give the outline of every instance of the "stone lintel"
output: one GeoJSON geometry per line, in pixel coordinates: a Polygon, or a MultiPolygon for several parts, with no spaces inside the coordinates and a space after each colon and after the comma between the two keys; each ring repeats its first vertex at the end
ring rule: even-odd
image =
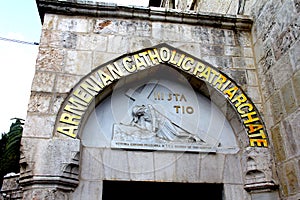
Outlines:
{"type": "Polygon", "coordinates": [[[246,16],[236,15],[225,15],[214,13],[184,12],[179,10],[162,8],[152,7],[128,6],[117,6],[116,4],[108,3],[103,3],[87,1],[71,0],[36,0],[41,20],[43,23],[44,16],[46,13],[67,15],[73,16],[78,15],[96,17],[106,17],[131,19],[155,21],[175,23],[180,23],[196,25],[202,25],[229,29],[246,30],[250,31],[252,26],[253,21],[250,17],[246,16]]]}

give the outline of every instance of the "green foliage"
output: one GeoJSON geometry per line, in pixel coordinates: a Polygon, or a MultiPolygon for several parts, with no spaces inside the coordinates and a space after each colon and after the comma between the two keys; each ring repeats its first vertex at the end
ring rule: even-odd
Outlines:
{"type": "Polygon", "coordinates": [[[19,163],[20,157],[20,146],[23,129],[22,125],[24,125],[23,121],[25,120],[18,118],[16,118],[11,119],[16,121],[11,124],[9,132],[6,134],[2,134],[2,137],[0,141],[0,188],[1,188],[3,180],[3,176],[4,176],[9,173],[13,172],[15,173],[19,173],[20,169],[19,163]]]}

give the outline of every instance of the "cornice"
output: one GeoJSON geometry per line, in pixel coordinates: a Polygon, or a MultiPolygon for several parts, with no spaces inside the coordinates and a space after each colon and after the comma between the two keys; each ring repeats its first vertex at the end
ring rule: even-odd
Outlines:
{"type": "Polygon", "coordinates": [[[42,22],[46,13],[76,16],[81,16],[121,18],[129,19],[144,20],[165,22],[209,26],[221,28],[244,30],[251,30],[253,21],[250,17],[241,15],[225,15],[213,13],[207,13],[185,12],[173,9],[160,8],[154,7],[125,6],[119,6],[115,4],[88,1],[72,0],[36,0],[40,16],[42,22]]]}

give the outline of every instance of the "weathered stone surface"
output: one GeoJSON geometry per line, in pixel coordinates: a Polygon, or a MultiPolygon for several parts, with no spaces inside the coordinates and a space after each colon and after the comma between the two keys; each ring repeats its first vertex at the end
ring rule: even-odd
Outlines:
{"type": "Polygon", "coordinates": [[[300,41],[298,40],[293,46],[290,50],[289,53],[290,58],[290,62],[292,66],[294,72],[299,71],[300,69],[300,57],[299,59],[300,51],[300,41]]]}
{"type": "Polygon", "coordinates": [[[225,46],[224,53],[226,56],[241,56],[241,49],[240,47],[230,46],[225,46]]]}
{"type": "Polygon", "coordinates": [[[37,59],[36,69],[38,70],[45,71],[51,71],[58,72],[62,71],[62,67],[64,63],[65,51],[60,49],[50,48],[51,49],[45,48],[47,49],[40,49],[37,59]]]}
{"type": "Polygon", "coordinates": [[[80,76],[64,75],[58,75],[57,78],[55,87],[55,91],[59,93],[65,93],[69,92],[80,79],[81,78],[80,76]]]}
{"type": "Polygon", "coordinates": [[[105,52],[107,49],[107,37],[105,36],[94,34],[81,34],[77,36],[77,44],[76,49],[80,50],[93,51],[98,51],[105,52]]]}
{"type": "Polygon", "coordinates": [[[273,112],[273,119],[275,123],[281,120],[283,115],[283,111],[281,99],[279,93],[276,93],[272,95],[270,99],[272,114],[273,112]]]}
{"type": "Polygon", "coordinates": [[[229,184],[243,184],[242,170],[241,167],[241,159],[239,155],[226,155],[224,167],[224,183],[229,184]]]}
{"type": "Polygon", "coordinates": [[[65,17],[59,19],[57,25],[57,30],[65,32],[79,32],[86,33],[91,31],[93,27],[92,22],[93,21],[83,17],[69,17],[65,16],[65,17]]]}
{"type": "Polygon", "coordinates": [[[290,114],[294,112],[297,107],[296,102],[294,95],[291,81],[288,81],[281,89],[281,93],[283,101],[286,114],[290,114]]]}
{"type": "Polygon", "coordinates": [[[281,133],[280,128],[281,127],[277,126],[273,128],[271,132],[272,140],[274,147],[275,155],[278,162],[280,162],[284,161],[286,157],[285,153],[284,142],[283,142],[281,133]]]}
{"type": "Polygon", "coordinates": [[[81,167],[85,170],[81,170],[81,178],[85,180],[93,181],[98,180],[102,180],[104,177],[104,169],[103,156],[101,150],[98,148],[83,148],[81,152],[82,156],[82,160],[81,167]]]}
{"type": "Polygon", "coordinates": [[[40,138],[38,137],[45,138],[51,138],[53,131],[53,130],[55,123],[56,115],[45,115],[41,116],[36,114],[28,114],[26,120],[27,123],[25,124],[23,136],[26,137],[33,137],[40,138]],[[39,124],[39,126],[36,126],[36,124],[39,124]]]}
{"type": "Polygon", "coordinates": [[[65,73],[70,74],[81,75],[85,75],[89,73],[91,71],[92,67],[92,52],[90,51],[67,51],[65,64],[64,71],[65,73]]]}
{"type": "Polygon", "coordinates": [[[174,180],[176,176],[176,160],[177,158],[175,154],[171,153],[167,153],[155,152],[154,155],[155,174],[155,180],[158,181],[164,180],[167,181],[174,181],[174,180]]]}
{"type": "Polygon", "coordinates": [[[286,164],[284,168],[285,168],[285,173],[287,181],[288,190],[289,194],[293,194],[297,192],[299,192],[300,189],[298,180],[299,174],[296,170],[295,167],[294,162],[290,162],[286,164]]]}
{"type": "Polygon", "coordinates": [[[49,109],[50,103],[52,96],[51,94],[47,93],[32,92],[29,103],[28,108],[28,112],[43,113],[48,113],[49,109]]]}
{"type": "Polygon", "coordinates": [[[32,91],[41,92],[52,92],[54,85],[55,77],[55,73],[47,72],[38,72],[38,70],[35,74],[33,81],[32,87],[32,91]]]}
{"type": "Polygon", "coordinates": [[[209,154],[205,154],[201,156],[201,160],[200,177],[200,181],[203,182],[218,183],[222,182],[224,173],[223,175],[225,156],[222,154],[211,155],[209,154]]]}
{"type": "Polygon", "coordinates": [[[126,151],[118,150],[102,149],[103,153],[102,155],[103,159],[103,166],[105,175],[105,179],[116,180],[129,180],[130,178],[130,171],[128,162],[127,158],[127,153],[126,151]]]}
{"type": "Polygon", "coordinates": [[[244,185],[234,184],[228,184],[224,185],[224,193],[225,199],[232,199],[247,200],[251,200],[251,196],[246,191],[243,186],[244,185]]]}
{"type": "MultiPolygon", "coordinates": [[[[70,199],[75,200],[82,200],[87,198],[87,197],[92,199],[95,200],[102,200],[103,188],[103,182],[101,181],[89,181],[84,180],[80,181],[79,185],[76,189],[71,195],[70,193],[70,199]]],[[[64,198],[67,199],[69,198],[64,198]]]]}
{"type": "Polygon", "coordinates": [[[293,77],[292,79],[293,83],[293,85],[295,96],[297,100],[298,104],[299,107],[300,103],[300,69],[293,77]]]}
{"type": "Polygon", "coordinates": [[[139,152],[129,151],[128,154],[128,158],[130,174],[130,179],[133,180],[139,181],[154,180],[154,172],[153,153],[151,152],[139,152]]]}
{"type": "Polygon", "coordinates": [[[177,159],[176,160],[176,176],[175,181],[186,182],[197,182],[199,181],[200,165],[200,154],[180,153],[176,155],[177,159]]]}

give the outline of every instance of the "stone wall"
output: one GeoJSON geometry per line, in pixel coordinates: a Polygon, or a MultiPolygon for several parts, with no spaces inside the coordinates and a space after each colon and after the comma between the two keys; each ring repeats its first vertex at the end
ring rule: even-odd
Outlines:
{"type": "MultiPolygon", "coordinates": [[[[134,180],[157,180],[153,176],[161,176],[163,181],[215,182],[224,183],[225,195],[227,199],[240,199],[251,200],[251,195],[244,190],[244,184],[249,182],[249,189],[256,179],[255,174],[247,173],[247,169],[266,173],[267,181],[273,181],[271,159],[267,148],[262,149],[241,149],[237,155],[229,155],[221,154],[208,156],[205,161],[197,154],[184,154],[173,166],[173,170],[146,174],[142,174],[140,170],[144,168],[155,167],[154,163],[149,161],[157,157],[163,163],[165,155],[158,153],[111,151],[107,149],[80,147],[80,140],[56,134],[55,127],[56,118],[60,112],[61,106],[74,86],[86,75],[97,67],[122,55],[160,44],[166,43],[180,49],[213,65],[236,81],[263,114],[269,128],[280,131],[279,126],[289,126],[289,123],[297,123],[295,114],[287,116],[285,123],[270,124],[271,115],[266,105],[273,106],[270,102],[271,97],[265,98],[261,91],[265,91],[266,86],[261,86],[263,78],[257,70],[253,50],[251,32],[251,18],[212,14],[206,14],[196,15],[188,13],[181,13],[156,9],[106,6],[85,2],[78,3],[51,1],[40,1],[39,6],[43,25],[39,51],[26,122],[24,129],[22,141],[21,172],[20,183],[24,191],[23,199],[45,198],[65,199],[70,198],[79,199],[85,195],[101,195],[101,179],[123,178],[126,176],[108,170],[105,175],[105,166],[102,161],[119,166],[121,158],[127,157],[128,166],[140,173],[139,175],[131,174],[134,180]],[[97,163],[95,156],[101,156],[101,163],[97,163]],[[75,191],[73,196],[68,193],[75,191]],[[189,167],[188,162],[194,163],[189,167]]],[[[232,113],[228,118],[237,136],[240,147],[244,147],[248,145],[246,134],[241,125],[241,121],[232,113]]],[[[296,188],[296,170],[295,159],[278,166],[285,169],[284,171],[296,188]]],[[[254,39],[256,58],[260,49],[259,39],[254,39]]],[[[288,83],[295,86],[298,79],[294,78],[286,79],[288,83]]],[[[255,59],[260,67],[263,59],[255,59]]],[[[292,132],[297,125],[292,125],[290,129],[292,132]]],[[[289,91],[289,85],[281,87],[289,91]]],[[[168,157],[177,157],[172,152],[168,157]]],[[[289,100],[288,96],[282,96],[284,100],[289,100]]],[[[285,93],[276,92],[277,96],[285,93]]],[[[274,144],[283,144],[275,141],[274,144]]],[[[277,134],[279,138],[284,136],[277,134]]],[[[291,105],[289,111],[293,110],[291,105]]]]}
{"type": "Polygon", "coordinates": [[[299,15],[300,9],[300,2],[296,0],[258,0],[253,5],[251,14],[254,18],[253,35],[255,58],[258,67],[259,81],[262,87],[262,97],[265,120],[267,126],[270,131],[270,138],[273,145],[274,153],[276,162],[276,166],[282,199],[300,199],[300,164],[299,160],[300,154],[300,136],[299,132],[300,124],[300,62],[299,58],[300,52],[300,43],[299,39],[300,33],[300,19],[299,15]]]}

